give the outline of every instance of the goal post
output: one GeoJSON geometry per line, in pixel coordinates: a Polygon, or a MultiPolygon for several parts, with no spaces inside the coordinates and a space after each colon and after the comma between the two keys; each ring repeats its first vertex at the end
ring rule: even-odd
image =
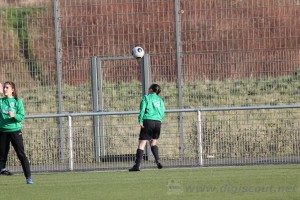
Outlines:
{"type": "MultiPolygon", "coordinates": [[[[95,56],[91,57],[91,79],[92,101],[92,112],[103,112],[104,110],[103,83],[102,62],[107,61],[121,60],[136,59],[132,56],[95,56]]],[[[105,137],[104,116],[93,116],[93,125],[94,147],[94,157],[95,161],[99,161],[106,156],[105,137]]],[[[151,83],[151,74],[150,55],[146,53],[138,62],[141,68],[142,95],[146,95],[151,83]]],[[[146,151],[146,158],[149,158],[150,148],[147,144],[146,151]]]]}

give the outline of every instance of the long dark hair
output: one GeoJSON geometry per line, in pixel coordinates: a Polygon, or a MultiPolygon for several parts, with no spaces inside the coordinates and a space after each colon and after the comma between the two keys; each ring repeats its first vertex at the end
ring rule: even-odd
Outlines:
{"type": "Polygon", "coordinates": [[[161,91],[161,87],[157,84],[153,84],[148,88],[150,89],[155,93],[158,95],[161,91]]]}
{"type": "Polygon", "coordinates": [[[10,85],[12,88],[14,90],[12,94],[17,101],[18,97],[18,93],[14,82],[10,81],[6,81],[3,85],[4,88],[6,84],[10,85]]]}

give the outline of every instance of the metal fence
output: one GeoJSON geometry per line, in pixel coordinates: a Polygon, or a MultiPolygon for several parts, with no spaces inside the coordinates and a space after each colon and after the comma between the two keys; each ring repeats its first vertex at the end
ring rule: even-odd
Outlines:
{"type": "MultiPolygon", "coordinates": [[[[90,98],[86,91],[91,91],[90,58],[94,56],[107,56],[130,55],[133,47],[137,45],[142,46],[151,57],[152,81],[160,83],[166,92],[162,94],[166,99],[168,109],[199,107],[241,106],[290,104],[299,102],[299,98],[292,97],[298,91],[300,56],[299,52],[300,36],[299,1],[293,0],[129,0],[25,0],[21,1],[1,0],[0,34],[2,38],[0,44],[0,63],[2,71],[0,80],[14,80],[24,91],[23,96],[26,102],[28,114],[47,113],[80,112],[91,111],[92,107],[84,105],[90,98]],[[36,95],[27,95],[28,90],[32,92],[49,98],[41,98],[36,95]],[[214,92],[215,101],[211,101],[211,94],[207,94],[208,90],[214,92]],[[281,80],[290,76],[293,80],[281,80]],[[260,92],[266,93],[262,99],[260,92]],[[223,96],[230,92],[230,97],[223,96]],[[287,89],[286,84],[292,84],[287,89]]],[[[121,61],[109,61],[103,64],[105,82],[112,93],[118,91],[118,87],[124,83],[135,90],[141,90],[140,86],[132,83],[141,81],[136,63],[121,61]]],[[[127,109],[124,105],[108,105],[107,110],[121,111],[127,109]]],[[[140,93],[136,92],[132,97],[140,99],[140,93]]]]}
{"type": "MultiPolygon", "coordinates": [[[[271,106],[298,104],[300,99],[300,52],[300,8],[298,0],[124,0],[1,0],[0,5],[0,60],[1,70],[0,81],[11,80],[16,82],[28,116],[36,114],[58,114],[91,112],[93,108],[91,77],[91,58],[107,56],[130,56],[133,46],[142,46],[151,59],[151,80],[161,85],[163,89],[161,94],[168,109],[183,109],[225,107],[271,106]]],[[[279,130],[289,135],[291,126],[296,135],[297,118],[290,119],[290,113],[297,113],[297,109],[284,110],[285,115],[281,115],[272,110],[270,114],[251,111],[233,111],[207,112],[208,121],[204,121],[202,127],[209,130],[209,137],[202,139],[216,142],[206,150],[211,158],[203,163],[215,162],[224,155],[219,155],[220,150],[224,150],[227,157],[231,153],[230,144],[241,144],[231,147],[243,151],[239,158],[254,152],[272,149],[276,155],[285,148],[298,152],[296,146],[286,147],[287,141],[278,136],[277,141],[271,135],[279,130]],[[264,149],[259,150],[260,146],[253,146],[254,142],[246,142],[251,137],[276,141],[264,149]],[[252,129],[252,123],[265,121],[270,119],[268,129],[258,128],[252,129]],[[265,132],[265,137],[259,138],[257,132],[265,132]],[[233,133],[244,133],[243,137],[235,137],[233,133]],[[260,115],[267,115],[262,120],[260,115]],[[213,120],[222,116],[218,121],[213,120]],[[246,140],[242,144],[240,139],[246,140]],[[226,130],[220,129],[229,126],[226,130]],[[232,126],[237,128],[231,131],[232,126]]],[[[142,82],[137,61],[133,60],[108,60],[102,63],[103,91],[104,96],[103,109],[107,112],[117,112],[137,110],[142,93],[142,82]]],[[[26,119],[25,132],[31,132],[26,137],[30,150],[29,155],[34,165],[44,165],[46,160],[59,159],[63,165],[68,159],[67,126],[68,122],[65,117],[26,119]],[[45,149],[58,151],[46,153],[45,149]]],[[[186,147],[197,148],[190,133],[195,131],[195,116],[189,121],[185,120],[191,113],[180,112],[168,114],[167,127],[174,127],[173,131],[163,130],[170,135],[181,136],[174,143],[181,156],[186,156],[186,147]]],[[[91,116],[73,118],[73,128],[78,135],[73,144],[81,151],[75,151],[74,158],[78,159],[83,157],[92,158],[94,140],[93,136],[91,116]]],[[[111,120],[120,122],[110,126],[110,132],[117,133],[127,129],[132,130],[130,145],[139,131],[134,129],[136,120],[133,115],[125,116],[110,116],[111,120]]],[[[177,154],[177,149],[162,153],[171,157],[177,154]]],[[[132,147],[126,147],[126,153],[132,153],[132,147]]],[[[113,146],[107,152],[114,152],[118,148],[113,146]]],[[[119,140],[126,144],[127,136],[119,140]]],[[[50,170],[51,165],[46,164],[45,170],[50,170]]],[[[59,169],[54,160],[53,169],[59,169]]],[[[104,141],[114,141],[114,136],[104,141]]],[[[286,136],[297,140],[296,136],[286,136]]],[[[10,156],[14,161],[17,157],[10,156]]]]}
{"type": "MultiPolygon", "coordinates": [[[[159,146],[161,160],[165,167],[195,167],[237,165],[300,163],[300,138],[299,127],[300,105],[288,105],[286,106],[235,107],[168,110],[163,125],[159,146]],[[183,124],[185,131],[182,135],[178,133],[177,115],[181,111],[183,115],[183,124]]],[[[136,110],[123,112],[103,112],[36,115],[27,116],[25,127],[25,144],[31,164],[32,170],[36,172],[98,170],[128,169],[134,162],[139,130],[139,126],[133,123],[138,114],[136,110]],[[105,120],[104,127],[105,135],[100,138],[93,135],[92,117],[103,116],[105,120]],[[59,117],[63,117],[66,123],[65,128],[67,134],[63,136],[58,134],[57,128],[50,125],[59,117]],[[103,140],[102,144],[94,140],[103,140]],[[100,155],[97,151],[105,153],[100,155]],[[36,124],[41,125],[37,129],[36,124]]],[[[156,167],[151,151],[146,152],[142,164],[142,169],[156,167]]],[[[9,165],[12,170],[21,171],[18,161],[14,156],[10,156],[9,165]]]]}

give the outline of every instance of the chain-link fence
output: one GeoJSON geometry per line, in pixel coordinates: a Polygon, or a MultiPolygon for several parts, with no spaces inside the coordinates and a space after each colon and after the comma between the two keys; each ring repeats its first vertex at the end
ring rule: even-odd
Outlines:
{"type": "MultiPolygon", "coordinates": [[[[80,112],[92,111],[91,56],[107,56],[130,55],[133,46],[141,46],[151,57],[151,65],[152,81],[160,84],[163,90],[161,94],[165,101],[167,109],[234,106],[284,105],[299,103],[300,77],[299,73],[300,57],[300,8],[298,0],[119,0],[1,0],[0,5],[0,47],[1,81],[12,80],[17,83],[21,97],[24,102],[27,115],[36,114],[80,112]]],[[[103,73],[104,111],[112,111],[137,110],[141,96],[141,79],[139,65],[133,60],[104,61],[102,65],[103,73]]],[[[40,126],[49,130],[44,132],[46,138],[65,136],[65,122],[63,118],[51,121],[40,119],[32,126],[30,120],[25,120],[24,125],[31,128],[25,131],[40,133],[40,126]]],[[[172,132],[179,135],[188,134],[189,129],[185,121],[183,112],[172,115],[175,128],[172,132]]],[[[91,118],[78,120],[78,128],[88,135],[93,135],[91,118]]],[[[243,126],[240,122],[229,121],[239,127],[246,134],[252,129],[248,126],[243,126]]],[[[34,143],[35,151],[51,144],[46,141],[34,143]]],[[[210,140],[221,140],[215,131],[211,131],[210,140]]],[[[182,150],[183,138],[179,138],[179,154],[182,150]]],[[[220,126],[219,121],[211,124],[213,130],[220,126]]],[[[283,111],[297,115],[298,109],[283,111]]],[[[36,141],[29,133],[25,138],[29,141],[36,141]]],[[[272,114],[272,120],[281,120],[279,115],[272,114]]],[[[239,114],[224,113],[225,118],[239,114]]],[[[60,149],[52,156],[61,157],[60,149]]],[[[128,123],[132,125],[137,121],[133,117],[128,123]]],[[[65,148],[62,141],[56,148],[65,148]]],[[[287,126],[283,125],[279,128],[286,130],[287,126]]],[[[218,147],[214,147],[211,151],[217,151],[218,147]]],[[[258,120],[260,115],[254,115],[258,120]]],[[[277,148],[271,148],[276,152],[277,148]]]]}
{"type": "MultiPolygon", "coordinates": [[[[161,161],[165,167],[191,167],[214,166],[273,164],[300,163],[300,155],[299,112],[299,106],[275,106],[216,108],[171,110],[167,111],[160,138],[158,144],[161,161]],[[178,133],[178,111],[183,113],[183,122],[184,134],[178,133]]],[[[65,135],[60,134],[57,127],[53,125],[59,115],[43,116],[32,116],[27,119],[24,131],[31,140],[26,140],[26,147],[28,156],[31,162],[31,167],[34,172],[56,171],[129,169],[134,164],[139,127],[134,122],[137,116],[137,112],[131,111],[110,113],[105,112],[97,113],[73,113],[64,115],[65,125],[65,135]],[[102,115],[104,119],[104,134],[100,136],[93,134],[93,125],[90,121],[92,116],[102,115]],[[97,140],[102,141],[97,144],[97,140]]],[[[142,164],[142,168],[156,168],[152,153],[146,150],[142,164]]],[[[17,158],[12,155],[9,159],[10,168],[15,171],[22,171],[17,158]]]]}

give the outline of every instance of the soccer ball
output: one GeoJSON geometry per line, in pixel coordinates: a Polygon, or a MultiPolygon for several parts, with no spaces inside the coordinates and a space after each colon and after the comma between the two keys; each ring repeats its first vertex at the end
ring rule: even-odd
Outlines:
{"type": "Polygon", "coordinates": [[[142,47],[137,46],[136,48],[135,46],[132,50],[132,55],[134,58],[138,59],[143,57],[145,53],[142,47]]]}

